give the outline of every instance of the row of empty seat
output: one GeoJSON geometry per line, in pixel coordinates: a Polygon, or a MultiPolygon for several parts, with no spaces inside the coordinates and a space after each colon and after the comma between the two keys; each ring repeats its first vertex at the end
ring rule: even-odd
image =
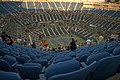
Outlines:
{"type": "Polygon", "coordinates": [[[120,17],[120,11],[110,10],[104,10],[92,8],[93,9],[86,8],[82,8],[83,4],[82,3],[78,3],[72,2],[73,3],[67,2],[0,2],[0,8],[1,12],[0,12],[1,14],[16,13],[29,11],[32,12],[30,11],[35,12],[35,11],[39,12],[37,11],[50,10],[65,11],[75,11],[75,12],[77,11],[85,13],[93,13],[100,16],[105,16],[116,17],[120,17]]]}
{"type": "Polygon", "coordinates": [[[1,14],[14,13],[22,12],[31,11],[29,12],[33,11],[37,11],[48,10],[56,10],[65,11],[69,11],[70,10],[71,11],[80,10],[82,6],[82,3],[78,3],[72,2],[73,3],[67,2],[0,2],[0,6],[1,14]]]}
{"type": "Polygon", "coordinates": [[[116,17],[120,17],[119,13],[120,15],[120,13],[119,9],[118,11],[116,10],[104,10],[92,8],[92,9],[87,8],[83,8],[82,11],[84,13],[91,13],[101,16],[105,16],[116,17]]]}
{"type": "MultiPolygon", "coordinates": [[[[98,28],[99,28],[109,31],[113,31],[111,32],[119,30],[120,26],[119,28],[120,24],[118,22],[114,22],[108,19],[104,19],[103,17],[103,19],[97,18],[94,16],[85,16],[85,21],[88,23],[93,25],[93,27],[98,28]]],[[[113,20],[114,20],[114,19],[113,18],[113,20]]]]}

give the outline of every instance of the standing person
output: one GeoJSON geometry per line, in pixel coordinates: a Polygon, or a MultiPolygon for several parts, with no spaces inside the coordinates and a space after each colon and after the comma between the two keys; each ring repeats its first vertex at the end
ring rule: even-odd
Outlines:
{"type": "Polygon", "coordinates": [[[92,41],[91,40],[89,37],[86,41],[87,46],[90,46],[92,41]]]}
{"type": "Polygon", "coordinates": [[[43,40],[42,42],[42,46],[45,47],[47,47],[47,43],[46,40],[43,40]]]}
{"type": "Polygon", "coordinates": [[[32,41],[32,45],[31,43],[32,48],[36,48],[36,45],[34,41],[32,41]]]}
{"type": "Polygon", "coordinates": [[[92,39],[92,45],[96,45],[97,43],[97,38],[94,36],[92,39]]]}
{"type": "Polygon", "coordinates": [[[7,32],[2,32],[1,37],[3,42],[4,40],[5,42],[6,37],[7,37],[9,36],[5,33],[7,32]]]}
{"type": "Polygon", "coordinates": [[[100,44],[104,42],[104,38],[101,33],[100,36],[98,38],[98,44],[100,44]]]}
{"type": "Polygon", "coordinates": [[[72,51],[76,49],[77,49],[76,41],[75,41],[73,37],[72,40],[69,45],[70,45],[70,50],[72,51]]]}

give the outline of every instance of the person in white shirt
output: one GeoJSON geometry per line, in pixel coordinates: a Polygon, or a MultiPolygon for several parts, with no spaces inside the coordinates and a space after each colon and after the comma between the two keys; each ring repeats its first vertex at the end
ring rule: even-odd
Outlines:
{"type": "Polygon", "coordinates": [[[22,39],[20,38],[18,38],[17,41],[18,44],[20,45],[22,41],[22,39]]]}
{"type": "Polygon", "coordinates": [[[119,36],[116,32],[115,39],[115,41],[118,41],[119,36]]]}
{"type": "Polygon", "coordinates": [[[98,44],[100,44],[104,42],[104,38],[101,34],[98,38],[98,44]]]}
{"type": "Polygon", "coordinates": [[[87,46],[90,46],[92,41],[91,41],[89,37],[86,41],[87,46]]]}

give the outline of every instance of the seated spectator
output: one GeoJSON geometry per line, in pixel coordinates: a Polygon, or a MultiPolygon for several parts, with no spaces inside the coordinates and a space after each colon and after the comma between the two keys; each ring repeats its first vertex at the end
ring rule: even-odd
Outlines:
{"type": "Polygon", "coordinates": [[[3,42],[4,40],[5,42],[5,39],[8,35],[7,36],[6,32],[2,32],[1,37],[3,42]]]}
{"type": "Polygon", "coordinates": [[[5,39],[5,43],[6,41],[7,45],[12,45],[14,43],[10,36],[6,36],[5,39]]]}
{"type": "Polygon", "coordinates": [[[118,41],[120,41],[120,33],[118,33],[118,41]]]}
{"type": "Polygon", "coordinates": [[[61,52],[62,50],[62,46],[61,45],[57,45],[60,47],[58,47],[58,51],[61,52]]]}
{"type": "Polygon", "coordinates": [[[114,41],[116,37],[115,33],[112,33],[110,37],[110,41],[114,41]]]}

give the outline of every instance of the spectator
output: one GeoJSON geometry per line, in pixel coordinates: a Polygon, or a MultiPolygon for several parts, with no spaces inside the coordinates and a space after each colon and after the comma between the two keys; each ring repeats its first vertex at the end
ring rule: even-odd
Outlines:
{"type": "Polygon", "coordinates": [[[119,37],[119,36],[116,32],[115,37],[115,41],[118,41],[119,37]]]}
{"type": "Polygon", "coordinates": [[[112,33],[110,37],[110,41],[114,41],[116,37],[115,33],[112,33]]]}
{"type": "Polygon", "coordinates": [[[69,45],[70,45],[70,50],[72,51],[76,49],[77,49],[76,41],[75,41],[73,37],[72,40],[69,45]]]}
{"type": "Polygon", "coordinates": [[[46,40],[43,40],[42,42],[42,46],[45,47],[47,47],[47,43],[46,40]]]}
{"type": "Polygon", "coordinates": [[[20,38],[18,38],[17,41],[18,44],[21,45],[22,39],[20,38]]]}
{"type": "Polygon", "coordinates": [[[118,41],[120,41],[120,33],[118,33],[118,41]]]}
{"type": "MultiPolygon", "coordinates": [[[[27,45],[27,40],[25,38],[22,42],[22,45],[25,46],[27,45]]],[[[33,43],[35,44],[35,42],[33,43]]],[[[35,46],[36,46],[37,45],[35,45],[35,46]]]]}
{"type": "Polygon", "coordinates": [[[32,48],[36,48],[36,45],[34,41],[32,41],[32,45],[31,43],[32,48]]]}
{"type": "Polygon", "coordinates": [[[90,46],[91,45],[91,41],[89,37],[86,41],[87,46],[90,46]]]}
{"type": "Polygon", "coordinates": [[[104,36],[103,38],[102,33],[98,38],[98,44],[100,44],[104,42],[104,36]]]}
{"type": "Polygon", "coordinates": [[[94,37],[92,39],[92,45],[96,45],[97,43],[97,39],[98,38],[94,37]]]}
{"type": "Polygon", "coordinates": [[[1,37],[3,42],[4,40],[5,42],[6,37],[7,37],[9,36],[5,33],[7,32],[2,32],[1,37]]]}
{"type": "Polygon", "coordinates": [[[10,36],[6,36],[5,41],[7,44],[8,45],[12,45],[13,43],[13,41],[10,36]]]}
{"type": "Polygon", "coordinates": [[[61,45],[57,45],[60,47],[58,47],[58,51],[61,52],[62,50],[62,46],[61,45]]]}

